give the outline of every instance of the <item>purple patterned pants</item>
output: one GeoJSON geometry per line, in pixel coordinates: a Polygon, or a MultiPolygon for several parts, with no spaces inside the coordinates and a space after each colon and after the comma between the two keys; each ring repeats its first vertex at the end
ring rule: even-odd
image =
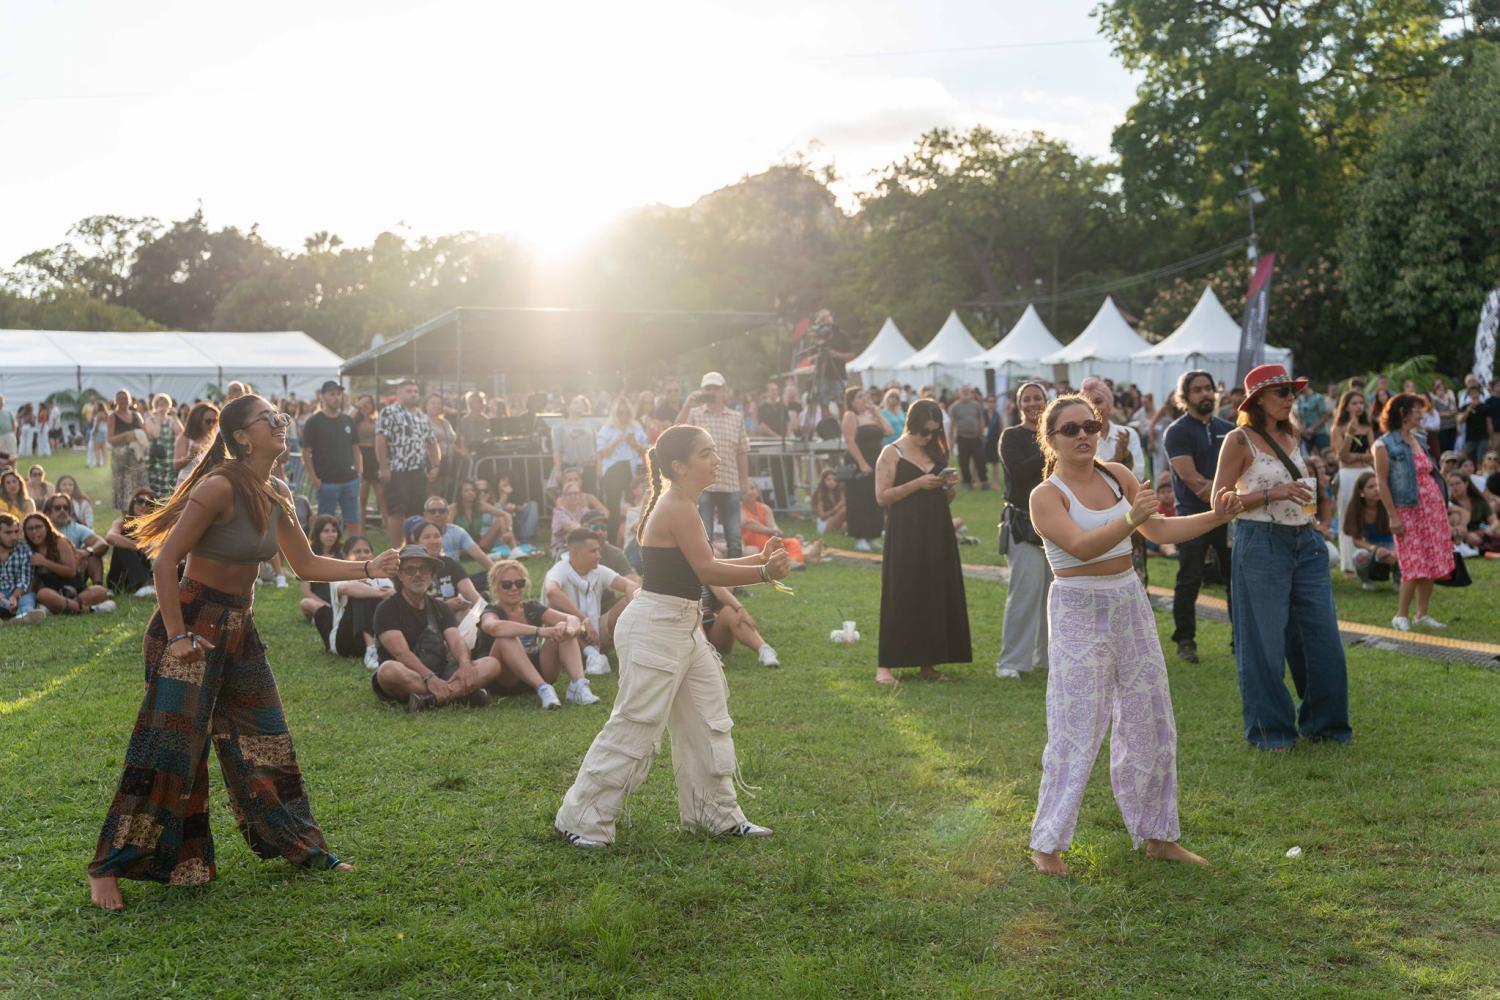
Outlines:
{"type": "Polygon", "coordinates": [[[1175,767],[1176,733],[1164,661],[1155,620],[1145,592],[1133,570],[1106,577],[1056,577],[1051,588],[1048,611],[1050,669],[1047,692],[1048,741],[1043,755],[1043,773],[1030,844],[1034,850],[1054,854],[1070,847],[1081,803],[1105,731],[1112,724],[1110,771],[1114,794],[1135,847],[1147,839],[1175,842],[1179,837],[1175,767]]]}

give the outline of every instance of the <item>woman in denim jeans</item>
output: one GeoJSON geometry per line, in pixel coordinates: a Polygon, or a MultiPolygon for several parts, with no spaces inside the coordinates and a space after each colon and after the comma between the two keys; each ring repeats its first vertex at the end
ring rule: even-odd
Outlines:
{"type": "Polygon", "coordinates": [[[1262,365],[1248,373],[1237,428],[1223,440],[1213,492],[1233,486],[1245,509],[1235,523],[1232,553],[1233,633],[1245,738],[1261,750],[1286,751],[1299,739],[1348,741],[1353,734],[1349,724],[1346,663],[1333,604],[1327,550],[1307,505],[1315,504],[1315,493],[1299,480],[1311,475],[1299,454],[1300,433],[1291,418],[1295,397],[1306,380],[1291,378],[1281,365],[1262,365]],[[1295,707],[1283,679],[1288,666],[1301,704],[1295,707]],[[1299,474],[1292,477],[1277,451],[1278,447],[1299,474]]]}
{"type": "Polygon", "coordinates": [[[1409,631],[1413,623],[1438,630],[1446,626],[1427,613],[1435,581],[1449,576],[1455,568],[1447,515],[1447,490],[1442,477],[1436,473],[1418,429],[1427,404],[1420,396],[1404,392],[1393,397],[1380,417],[1383,434],[1373,448],[1375,472],[1395,543],[1401,575],[1397,613],[1391,625],[1401,631],[1409,631]],[[1414,595],[1418,611],[1414,621],[1409,614],[1414,595]]]}

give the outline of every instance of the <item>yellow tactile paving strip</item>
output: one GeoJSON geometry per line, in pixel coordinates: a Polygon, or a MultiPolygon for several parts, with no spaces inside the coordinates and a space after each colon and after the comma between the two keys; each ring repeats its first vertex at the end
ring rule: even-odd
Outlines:
{"type": "MultiPolygon", "coordinates": [[[[1500,645],[1416,632],[1403,632],[1390,628],[1340,620],[1339,627],[1342,632],[1377,637],[1414,645],[1461,650],[1500,657],[1500,645]]],[[[880,554],[828,548],[829,553],[843,558],[874,563],[881,561],[880,554]]],[[[965,575],[980,577],[992,575],[1003,568],[996,565],[963,563],[965,575]]],[[[1226,601],[1206,595],[1199,598],[1199,605],[1227,613],[1226,601]]],[[[1148,593],[1155,596],[1172,597],[1172,589],[1148,586],[1148,593]]]]}

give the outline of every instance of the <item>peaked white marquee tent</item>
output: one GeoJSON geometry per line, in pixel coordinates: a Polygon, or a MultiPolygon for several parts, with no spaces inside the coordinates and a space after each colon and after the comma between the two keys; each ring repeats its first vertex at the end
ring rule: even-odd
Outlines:
{"type": "Polygon", "coordinates": [[[250,381],[257,390],[279,395],[295,392],[300,398],[311,398],[325,379],[337,379],[343,359],[302,332],[233,333],[99,332],[0,330],[0,390],[11,409],[25,402],[38,402],[55,392],[94,389],[107,397],[123,387],[137,397],[163,391],[180,400],[204,397],[209,386],[219,389],[233,380],[250,381]]]}
{"type": "MultiPolygon", "coordinates": [[[[1153,393],[1157,401],[1163,401],[1174,388],[1181,372],[1191,369],[1207,370],[1227,386],[1235,384],[1241,331],[1240,324],[1229,315],[1210,287],[1206,287],[1200,299],[1183,323],[1166,339],[1133,356],[1132,380],[1144,391],[1153,393]]],[[[1264,362],[1283,364],[1291,373],[1292,359],[1290,350],[1266,344],[1264,362]]]]}
{"type": "Polygon", "coordinates": [[[978,384],[983,377],[982,370],[973,361],[982,349],[953,310],[938,332],[928,344],[895,367],[902,380],[913,383],[930,383],[939,388],[952,388],[965,384],[978,384]]]}
{"type": "Polygon", "coordinates": [[[1130,327],[1111,297],[1106,297],[1093,319],[1072,342],[1042,359],[1044,364],[1067,366],[1069,385],[1077,387],[1089,374],[1111,379],[1118,384],[1132,382],[1132,357],[1152,346],[1130,327]]]}
{"type": "Polygon", "coordinates": [[[892,319],[888,317],[877,334],[864,351],[846,365],[846,371],[861,376],[862,383],[867,387],[883,386],[899,379],[897,366],[915,354],[914,349],[897,327],[892,319]]]}
{"type": "Polygon", "coordinates": [[[970,363],[982,370],[991,369],[996,371],[995,389],[997,393],[1007,393],[1011,376],[1019,374],[1044,374],[1043,357],[1060,350],[1062,346],[1050,332],[1032,304],[1028,304],[1022,315],[1008,333],[991,348],[970,359],[970,363]]]}

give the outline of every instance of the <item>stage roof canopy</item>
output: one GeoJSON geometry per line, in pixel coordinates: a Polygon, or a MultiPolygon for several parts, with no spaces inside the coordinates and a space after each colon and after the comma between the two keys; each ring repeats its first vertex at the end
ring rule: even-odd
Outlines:
{"type": "MultiPolygon", "coordinates": [[[[580,309],[533,307],[458,307],[347,360],[342,367],[343,375],[407,375],[477,382],[496,372],[515,374],[572,372],[583,374],[607,374],[705,349],[736,335],[777,322],[776,314],[769,312],[580,309]]],[[[713,368],[715,357],[704,350],[704,369],[713,368]]]]}

